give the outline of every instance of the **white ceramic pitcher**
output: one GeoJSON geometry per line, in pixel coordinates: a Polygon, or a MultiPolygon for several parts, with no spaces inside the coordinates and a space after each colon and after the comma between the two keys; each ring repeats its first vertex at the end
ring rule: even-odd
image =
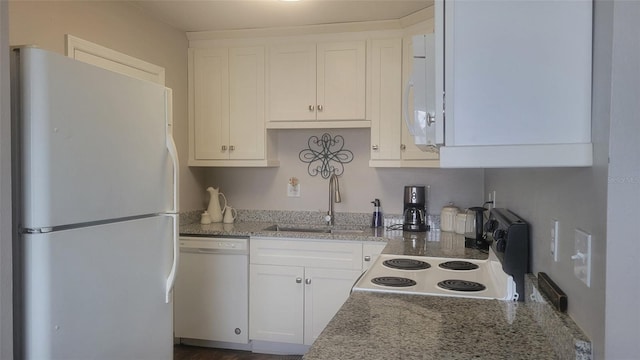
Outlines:
{"type": "Polygon", "coordinates": [[[222,192],[219,192],[219,188],[208,187],[207,191],[210,195],[210,199],[209,204],[207,210],[211,218],[211,222],[217,223],[222,222],[223,218],[223,210],[227,207],[227,202],[226,198],[222,192]],[[219,197],[221,196],[224,202],[222,206],[219,197]]]}
{"type": "Polygon", "coordinates": [[[235,209],[230,206],[226,206],[224,210],[224,216],[223,223],[227,223],[228,224],[233,223],[237,215],[237,213],[236,209],[235,209]]]}

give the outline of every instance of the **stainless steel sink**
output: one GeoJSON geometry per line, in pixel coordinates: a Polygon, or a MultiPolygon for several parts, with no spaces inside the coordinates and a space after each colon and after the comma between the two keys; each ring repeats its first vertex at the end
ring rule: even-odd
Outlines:
{"type": "Polygon", "coordinates": [[[287,232],[301,232],[324,233],[331,233],[331,228],[321,228],[305,227],[289,226],[277,225],[277,224],[268,227],[262,230],[268,231],[287,232]]]}
{"type": "Polygon", "coordinates": [[[288,232],[301,232],[314,233],[337,234],[359,234],[364,233],[364,230],[351,228],[336,228],[322,227],[304,226],[286,225],[282,225],[276,224],[263,229],[265,231],[288,232]]]}

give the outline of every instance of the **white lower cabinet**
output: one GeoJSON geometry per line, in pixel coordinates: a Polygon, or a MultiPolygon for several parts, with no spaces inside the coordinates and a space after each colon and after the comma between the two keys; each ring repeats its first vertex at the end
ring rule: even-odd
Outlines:
{"type": "Polygon", "coordinates": [[[256,340],[311,345],[348,297],[353,284],[360,274],[360,270],[309,268],[294,266],[286,266],[251,264],[250,269],[251,287],[250,314],[250,338],[256,340]]]}
{"type": "MultiPolygon", "coordinates": [[[[311,345],[349,296],[351,288],[363,270],[363,246],[361,242],[347,241],[264,238],[252,238],[250,248],[250,315],[249,336],[251,340],[281,343],[311,345]]],[[[383,248],[382,243],[377,246],[366,250],[374,252],[383,248]]]]}
{"type": "Polygon", "coordinates": [[[304,303],[305,307],[304,316],[304,345],[311,345],[348,298],[353,285],[362,272],[361,270],[326,269],[316,268],[307,268],[305,271],[305,288],[304,303]]]}
{"type": "Polygon", "coordinates": [[[304,289],[303,285],[304,267],[250,264],[250,339],[276,342],[295,343],[299,344],[303,342],[304,301],[303,303],[304,289]]]}

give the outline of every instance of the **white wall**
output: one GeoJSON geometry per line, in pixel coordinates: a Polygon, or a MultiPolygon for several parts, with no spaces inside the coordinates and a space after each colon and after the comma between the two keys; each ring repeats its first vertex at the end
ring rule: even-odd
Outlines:
{"type": "Polygon", "coordinates": [[[203,173],[197,169],[191,169],[186,166],[188,157],[187,132],[188,117],[187,106],[187,55],[188,43],[185,33],[147,16],[137,8],[124,2],[82,1],[9,1],[10,45],[35,44],[41,48],[60,53],[65,55],[65,34],[70,34],[163,67],[166,71],[166,86],[173,88],[174,122],[174,135],[181,162],[181,187],[180,196],[182,209],[193,209],[200,200],[195,189],[202,187],[203,173]]]}
{"type": "Polygon", "coordinates": [[[594,144],[594,166],[590,168],[572,169],[486,170],[485,190],[498,190],[498,197],[507,200],[507,205],[532,223],[533,272],[546,271],[568,295],[570,315],[592,340],[596,359],[636,359],[640,351],[640,307],[636,304],[640,293],[640,277],[635,269],[640,251],[637,228],[640,218],[637,214],[637,205],[640,198],[640,145],[637,138],[640,134],[640,42],[640,25],[637,21],[640,16],[640,3],[632,1],[615,2],[596,0],[594,7],[594,55],[592,123],[592,137],[594,144]],[[592,284],[589,289],[574,276],[570,257],[574,252],[574,228],[580,228],[592,234],[592,284]],[[551,217],[560,220],[559,262],[553,263],[549,253],[549,238],[551,217]]]}
{"type": "Polygon", "coordinates": [[[640,249],[638,204],[640,199],[640,26],[640,1],[615,1],[613,7],[613,28],[611,86],[610,159],[608,179],[607,234],[606,263],[605,354],[606,359],[620,359],[637,358],[640,353],[640,307],[637,301],[640,296],[640,277],[637,266],[640,249]]]}
{"type": "MultiPolygon", "coordinates": [[[[354,160],[350,163],[345,164],[344,174],[339,177],[342,202],[334,206],[337,212],[372,212],[374,206],[370,203],[375,197],[381,200],[383,213],[402,213],[403,186],[417,184],[431,186],[431,203],[428,211],[433,214],[439,214],[441,207],[451,201],[462,207],[476,206],[482,204],[483,178],[483,169],[375,169],[368,166],[370,143],[370,131],[366,129],[330,129],[328,130],[278,130],[278,158],[282,164],[277,168],[213,168],[206,170],[206,186],[219,187],[233,206],[242,209],[302,210],[327,212],[328,203],[328,181],[320,176],[313,177],[308,174],[308,164],[300,161],[298,155],[300,151],[306,148],[309,137],[314,135],[319,137],[326,132],[333,136],[341,135],[346,139],[344,148],[353,151],[354,160]],[[300,180],[301,198],[289,198],[286,194],[288,179],[295,176],[300,180]]],[[[208,195],[203,187],[200,191],[202,201],[200,209],[206,207],[208,195]]]]}
{"type": "Polygon", "coordinates": [[[7,2],[0,1],[0,359],[13,359],[12,304],[12,242],[11,169],[10,150],[11,152],[9,85],[8,10],[7,2]]]}

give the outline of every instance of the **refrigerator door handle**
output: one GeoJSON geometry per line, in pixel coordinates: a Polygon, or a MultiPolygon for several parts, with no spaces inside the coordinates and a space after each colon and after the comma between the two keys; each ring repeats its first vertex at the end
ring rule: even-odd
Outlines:
{"type": "Polygon", "coordinates": [[[166,103],[166,145],[172,161],[173,167],[173,209],[169,212],[178,213],[179,199],[179,160],[175,143],[172,134],[172,91],[170,88],[166,88],[165,94],[166,98],[165,105],[166,103]]]}
{"type": "Polygon", "coordinates": [[[165,300],[166,304],[171,302],[171,295],[174,286],[176,275],[179,259],[179,254],[180,250],[179,245],[179,239],[178,214],[167,214],[164,216],[168,216],[172,218],[173,236],[173,261],[171,270],[166,280],[165,300]]]}

